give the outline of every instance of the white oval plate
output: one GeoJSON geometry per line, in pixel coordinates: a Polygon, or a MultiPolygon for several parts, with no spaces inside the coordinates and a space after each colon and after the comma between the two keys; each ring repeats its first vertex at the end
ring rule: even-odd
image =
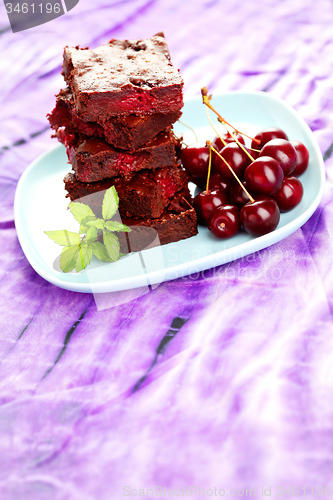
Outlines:
{"type": "MultiPolygon", "coordinates": [[[[324,164],[320,150],[309,127],[290,106],[281,100],[262,92],[239,92],[235,91],[214,97],[213,104],[226,119],[242,131],[252,136],[262,129],[269,126],[277,126],[285,130],[289,138],[302,141],[309,148],[310,160],[308,169],[301,177],[304,188],[304,196],[302,202],[292,211],[282,215],[278,228],[274,231],[261,237],[255,238],[243,232],[226,241],[219,240],[210,234],[207,228],[199,227],[199,234],[189,239],[131,254],[114,263],[102,263],[94,257],[91,263],[83,272],[63,274],[59,268],[59,256],[61,248],[52,241],[44,234],[45,230],[67,229],[73,231],[78,231],[78,224],[67,209],[68,201],[65,197],[63,178],[69,170],[65,148],[59,145],[42,155],[30,165],[19,180],[15,200],[15,222],[19,241],[28,260],[37,273],[50,282],[62,288],[78,292],[97,293],[113,292],[152,285],[198,272],[232,261],[269,246],[285,238],[304,224],[317,208],[323,193],[325,178],[324,164]]],[[[196,129],[200,140],[212,139],[215,135],[208,123],[204,107],[200,98],[185,103],[182,120],[196,129]]],[[[186,143],[194,142],[193,133],[177,122],[175,129],[176,133],[184,133],[184,139],[186,143]]]]}

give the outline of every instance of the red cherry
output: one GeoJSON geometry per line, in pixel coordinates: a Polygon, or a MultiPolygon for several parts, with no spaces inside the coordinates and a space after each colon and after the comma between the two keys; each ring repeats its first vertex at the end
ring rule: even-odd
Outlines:
{"type": "Polygon", "coordinates": [[[229,191],[230,183],[226,182],[218,173],[214,173],[210,176],[209,185],[209,189],[212,190],[219,190],[227,195],[229,191]]]}
{"type": "MultiPolygon", "coordinates": [[[[217,135],[212,142],[213,147],[219,152],[225,147],[221,140],[217,135]]],[[[228,133],[226,132],[221,134],[221,138],[228,144],[232,143],[236,143],[236,142],[233,137],[228,133]]],[[[235,135],[237,139],[240,143],[245,145],[245,142],[243,137],[238,133],[235,134],[235,135]]],[[[215,169],[215,161],[217,160],[218,156],[214,153],[213,152],[212,161],[213,159],[212,165],[214,171],[215,169]]]]}
{"type": "Polygon", "coordinates": [[[277,204],[275,200],[267,196],[257,196],[254,203],[249,202],[242,207],[240,214],[241,223],[247,232],[255,236],[260,236],[275,230],[280,220],[280,212],[277,204]]]}
{"type": "MultiPolygon", "coordinates": [[[[238,177],[242,177],[246,168],[251,162],[250,158],[246,154],[236,143],[230,143],[221,150],[220,154],[227,162],[234,171],[238,177]]],[[[233,175],[228,167],[221,158],[216,155],[214,166],[216,172],[220,174],[224,179],[229,180],[233,180],[235,179],[233,175]]]]}
{"type": "Polygon", "coordinates": [[[206,178],[208,169],[209,155],[209,149],[204,142],[199,142],[191,145],[182,150],[181,155],[181,161],[184,167],[188,173],[196,178],[206,178]]]}
{"type": "Polygon", "coordinates": [[[201,224],[206,225],[209,217],[213,210],[219,206],[224,205],[228,203],[227,196],[222,192],[218,190],[207,191],[209,192],[203,191],[196,195],[193,202],[193,205],[198,217],[198,222],[201,224]]]}
{"type": "Polygon", "coordinates": [[[191,175],[189,178],[189,182],[191,182],[198,186],[199,187],[204,188],[206,183],[207,175],[203,176],[195,176],[191,175]]]}
{"type": "Polygon", "coordinates": [[[245,169],[244,178],[250,190],[255,193],[260,194],[265,194],[270,195],[276,192],[281,186],[284,177],[282,168],[276,160],[267,156],[261,156],[245,169]]]}
{"type": "Polygon", "coordinates": [[[305,145],[299,141],[295,140],[289,142],[292,144],[296,151],[297,155],[297,159],[296,168],[292,171],[293,176],[298,177],[302,174],[304,173],[308,166],[309,158],[309,152],[305,145]]]}
{"type": "MultiPolygon", "coordinates": [[[[229,200],[232,205],[236,205],[240,208],[245,204],[249,202],[249,198],[245,191],[242,188],[238,183],[237,183],[230,185],[229,192],[229,200]]],[[[241,183],[245,186],[245,187],[248,191],[249,189],[245,181],[241,183]]]]}
{"type": "Polygon", "coordinates": [[[260,152],[254,151],[252,149],[248,149],[248,151],[254,160],[256,160],[259,156],[260,152]]]}
{"type": "MultiPolygon", "coordinates": [[[[213,147],[219,151],[223,149],[224,145],[221,140],[219,136],[217,136],[213,139],[212,143],[213,147]]],[[[234,142],[236,142],[232,135],[226,132],[220,134],[221,138],[228,144],[234,142]]],[[[237,139],[240,143],[245,144],[244,138],[238,133],[234,133],[237,139]]]]}
{"type": "Polygon", "coordinates": [[[217,238],[226,239],[231,237],[235,235],[239,232],[240,228],[240,213],[239,208],[233,205],[222,205],[215,209],[211,214],[208,220],[208,228],[217,238]]]}
{"type": "Polygon", "coordinates": [[[259,140],[261,144],[259,144],[252,140],[251,147],[255,149],[260,149],[268,142],[274,139],[280,138],[283,139],[288,140],[286,133],[282,130],[276,127],[270,127],[263,130],[256,135],[255,138],[259,140]]]}
{"type": "Polygon", "coordinates": [[[303,186],[301,182],[298,178],[294,177],[289,177],[284,179],[280,188],[273,196],[277,203],[281,212],[287,212],[293,209],[299,204],[302,199],[303,195],[303,186]]]}
{"type": "Polygon", "coordinates": [[[273,139],[266,144],[262,149],[258,157],[268,156],[277,160],[281,167],[283,171],[285,176],[291,175],[296,166],[297,158],[297,154],[295,149],[293,145],[288,141],[283,139],[273,139]]]}

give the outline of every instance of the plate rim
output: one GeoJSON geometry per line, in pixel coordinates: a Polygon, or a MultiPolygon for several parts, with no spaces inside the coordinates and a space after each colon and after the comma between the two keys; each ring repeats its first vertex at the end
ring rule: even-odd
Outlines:
{"type": "MultiPolygon", "coordinates": [[[[24,187],[25,180],[33,169],[47,156],[57,149],[64,148],[63,144],[56,144],[45,151],[29,164],[22,174],[17,185],[14,202],[14,215],[17,234],[21,247],[28,261],[35,271],[47,281],[63,289],[83,293],[103,293],[120,291],[143,287],[149,285],[154,285],[186,276],[196,272],[201,272],[238,259],[268,247],[287,237],[305,224],[313,214],[318,207],[324,192],[326,177],[324,161],[318,144],[309,126],[293,107],[281,98],[262,91],[248,91],[236,90],[215,94],[214,97],[225,97],[229,95],[256,96],[279,103],[297,118],[311,135],[313,139],[312,143],[319,159],[320,185],[317,195],[309,207],[300,215],[285,225],[267,234],[239,244],[229,249],[224,249],[211,255],[204,256],[191,261],[175,265],[170,268],[164,268],[134,276],[122,278],[116,280],[101,282],[97,284],[98,291],[93,291],[94,283],[88,282],[65,281],[49,274],[38,266],[30,251],[29,243],[24,239],[20,215],[21,204],[20,206],[21,193],[24,187]],[[237,248],[237,257],[228,257],[234,248],[237,248]],[[168,273],[178,275],[175,277],[168,277],[168,273]],[[192,267],[200,268],[194,271],[192,267]]],[[[200,97],[184,100],[188,106],[193,102],[197,103],[200,97]]]]}

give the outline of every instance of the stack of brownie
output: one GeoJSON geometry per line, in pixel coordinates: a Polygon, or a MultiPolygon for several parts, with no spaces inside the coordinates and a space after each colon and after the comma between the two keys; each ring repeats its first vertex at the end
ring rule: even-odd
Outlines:
{"type": "Polygon", "coordinates": [[[119,212],[123,223],[133,228],[129,238],[122,234],[121,249],[124,253],[141,250],[149,245],[153,236],[157,233],[161,244],[177,241],[197,234],[196,214],[191,205],[187,175],[178,160],[180,145],[172,130],[172,124],[180,117],[183,104],[182,86],[183,82],[178,72],[172,64],[163,33],[159,33],[148,40],[112,40],[107,44],[95,49],[65,48],[64,54],[63,75],[68,86],[57,95],[56,107],[48,117],[59,141],[66,146],[67,154],[73,170],[64,179],[67,196],[72,201],[84,201],[86,196],[98,193],[89,197],[96,215],[100,214],[105,190],[114,184],[119,196],[119,212]]]}

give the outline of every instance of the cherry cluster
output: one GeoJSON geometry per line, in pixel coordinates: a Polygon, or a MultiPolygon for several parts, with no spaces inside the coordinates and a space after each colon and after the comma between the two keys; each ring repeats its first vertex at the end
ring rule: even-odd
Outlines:
{"type": "Polygon", "coordinates": [[[299,204],[303,196],[303,186],[298,178],[308,167],[309,153],[305,145],[298,141],[289,141],[284,131],[275,127],[270,127],[257,134],[252,140],[251,147],[247,149],[243,136],[239,133],[227,132],[206,143],[197,142],[182,150],[181,160],[192,181],[201,188],[206,184],[206,188],[194,197],[194,206],[200,223],[207,226],[216,237],[225,239],[236,235],[242,227],[252,235],[259,236],[273,231],[279,223],[280,213],[290,211],[299,204]]]}

